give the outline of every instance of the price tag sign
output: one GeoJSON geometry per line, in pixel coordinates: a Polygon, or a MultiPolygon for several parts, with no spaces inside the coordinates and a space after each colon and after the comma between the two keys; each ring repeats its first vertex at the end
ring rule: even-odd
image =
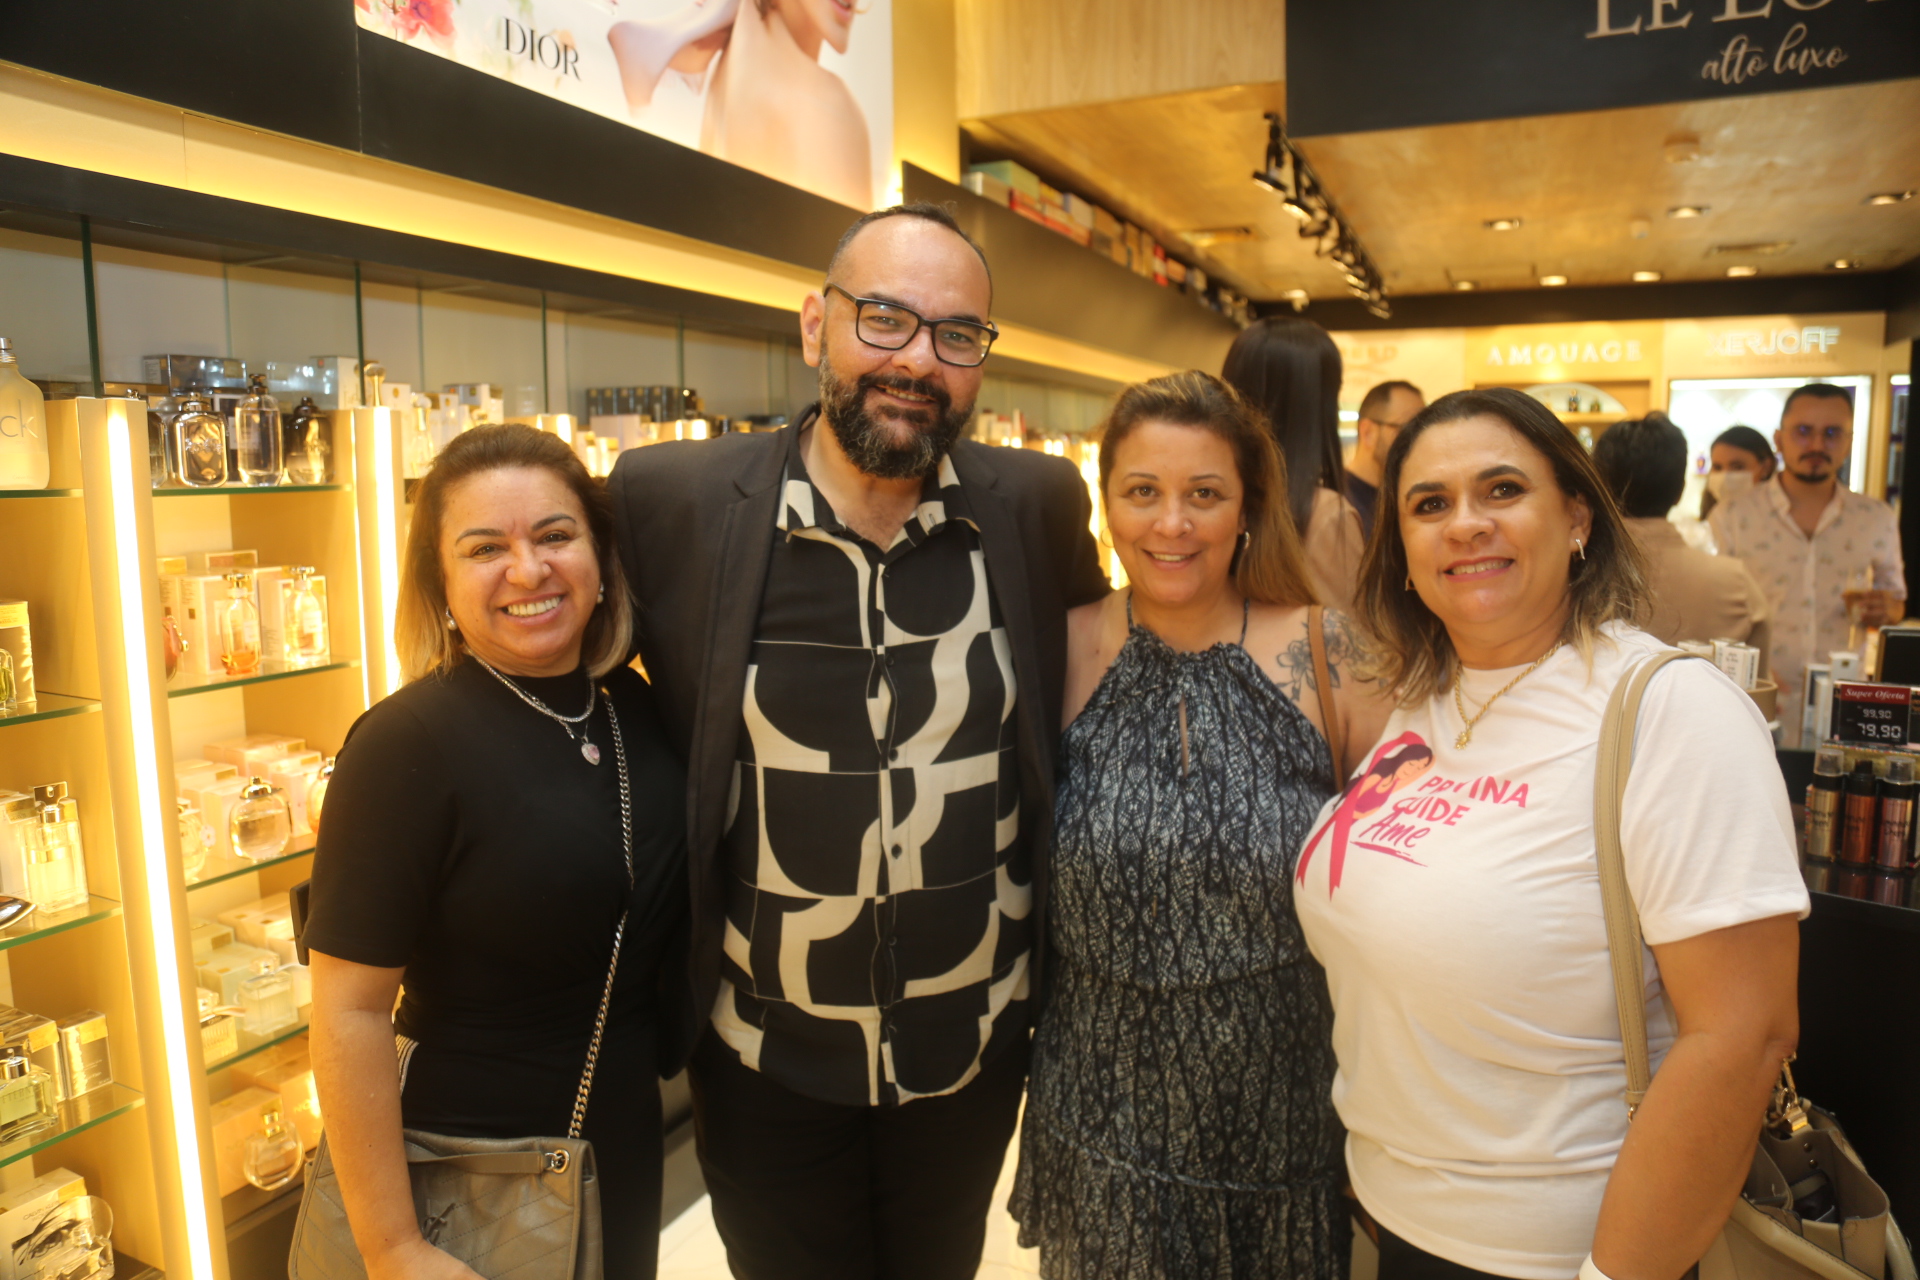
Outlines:
{"type": "Polygon", "coordinates": [[[1838,682],[1834,685],[1833,736],[1841,742],[1884,747],[1905,747],[1912,741],[1912,706],[1915,690],[1910,686],[1838,682]]]}

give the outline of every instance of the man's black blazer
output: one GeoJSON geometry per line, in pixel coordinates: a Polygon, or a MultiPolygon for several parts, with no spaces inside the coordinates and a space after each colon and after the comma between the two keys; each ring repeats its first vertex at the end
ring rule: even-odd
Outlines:
{"type": "MultiPolygon", "coordinates": [[[[774,538],[777,508],[791,437],[813,420],[811,408],[792,425],[776,433],[734,433],[708,441],[664,443],[621,453],[610,479],[621,560],[636,597],[636,642],[667,724],[688,766],[688,858],[692,913],[692,1012],[703,1025],[716,999],[724,926],[725,874],[720,851],[741,722],[746,673],[774,538]]],[[[1021,778],[1021,825],[1034,865],[1034,980],[1037,984],[1044,946],[1048,840],[1052,825],[1054,752],[1059,734],[1066,660],[1065,611],[1109,592],[1089,529],[1090,501],[1084,481],[1071,463],[1041,453],[961,441],[950,455],[979,528],[991,585],[1008,633],[1017,684],[1017,733],[1021,778]]]]}

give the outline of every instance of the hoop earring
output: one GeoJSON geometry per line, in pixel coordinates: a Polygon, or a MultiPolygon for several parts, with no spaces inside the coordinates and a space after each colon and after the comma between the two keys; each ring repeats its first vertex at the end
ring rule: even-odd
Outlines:
{"type": "Polygon", "coordinates": [[[458,625],[451,613],[450,608],[443,608],[443,612],[446,629],[452,632],[458,632],[458,625]]]}
{"type": "Polygon", "coordinates": [[[1584,552],[1584,543],[1580,538],[1575,539],[1576,548],[1579,558],[1584,562],[1586,558],[1584,552]]]}
{"type": "Polygon", "coordinates": [[[1240,548],[1242,552],[1246,551],[1250,546],[1250,541],[1251,537],[1250,530],[1243,530],[1239,539],[1240,548]]]}

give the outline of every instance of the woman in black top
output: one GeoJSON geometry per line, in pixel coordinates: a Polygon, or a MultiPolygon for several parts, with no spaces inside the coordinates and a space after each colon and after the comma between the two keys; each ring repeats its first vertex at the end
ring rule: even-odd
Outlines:
{"type": "Polygon", "coordinates": [[[644,680],[625,665],[631,613],[604,493],[560,439],[522,426],[477,428],[449,444],[419,489],[408,543],[395,636],[411,683],[360,718],[342,750],[322,821],[306,935],[314,968],[312,1056],[334,1162],[353,1233],[373,1280],[473,1280],[475,1273],[425,1240],[415,1220],[401,1140],[403,1126],[460,1137],[524,1137],[566,1134],[623,909],[630,912],[583,1135],[595,1145],[609,1280],[654,1276],[660,1208],[661,1122],[655,1072],[676,1069],[685,976],[684,782],[644,680]],[[623,751],[630,784],[632,888],[623,850],[618,757],[623,751]]]}

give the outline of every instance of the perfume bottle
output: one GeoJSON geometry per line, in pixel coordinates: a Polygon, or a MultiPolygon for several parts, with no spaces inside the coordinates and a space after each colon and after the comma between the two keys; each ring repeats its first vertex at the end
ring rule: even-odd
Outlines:
{"type": "Polygon", "coordinates": [[[234,424],[236,459],[242,482],[251,485],[277,485],[283,481],[283,443],[281,431],[281,413],[277,400],[270,394],[265,374],[254,374],[250,380],[249,394],[239,401],[234,411],[234,424]]]}
{"type": "Polygon", "coordinates": [[[224,669],[230,675],[250,675],[258,670],[261,658],[260,627],[258,611],[252,597],[252,577],[246,573],[225,574],[228,585],[228,602],[222,610],[220,624],[221,658],[224,669]]]}
{"type": "Polygon", "coordinates": [[[310,397],[303,397],[300,403],[287,418],[283,430],[284,451],[287,479],[294,484],[323,484],[328,482],[330,454],[329,423],[325,413],[316,406],[310,397]]]}
{"type": "Polygon", "coordinates": [[[229,813],[229,839],[232,850],[239,856],[254,861],[275,857],[283,851],[291,838],[291,817],[287,800],[263,779],[251,776],[229,813]]]}
{"type": "Polygon", "coordinates": [[[13,659],[10,651],[0,646],[0,714],[10,714],[17,709],[17,686],[13,659]]]}
{"type": "Polygon", "coordinates": [[[33,796],[38,818],[27,849],[28,898],[42,911],[59,912],[84,907],[88,901],[88,886],[77,802],[68,796],[65,782],[34,787],[33,796]]]}
{"type": "Polygon", "coordinates": [[[153,488],[165,487],[172,482],[172,470],[168,447],[167,422],[169,410],[163,401],[161,406],[150,405],[147,414],[148,443],[150,482],[153,488]]]}
{"type": "Polygon", "coordinates": [[[170,681],[178,671],[180,662],[187,650],[189,644],[177,625],[171,606],[167,606],[163,608],[162,631],[162,640],[165,675],[170,681]]]}
{"type": "Polygon", "coordinates": [[[301,1168],[302,1152],[299,1140],[285,1124],[280,1103],[269,1104],[262,1117],[263,1128],[248,1137],[242,1172],[247,1181],[264,1190],[275,1190],[290,1183],[301,1168]]]}
{"type": "Polygon", "coordinates": [[[254,963],[252,976],[241,983],[238,989],[241,1029],[251,1034],[265,1036],[292,1025],[298,1020],[291,980],[279,972],[277,957],[261,956],[254,963]]]}
{"type": "Polygon", "coordinates": [[[9,341],[0,336],[0,489],[45,489],[49,481],[49,454],[45,431],[44,397],[40,389],[21,373],[9,341]]]}
{"type": "Polygon", "coordinates": [[[321,817],[331,780],[335,770],[336,757],[327,757],[309,787],[307,799],[307,814],[309,824],[317,838],[320,828],[321,817]]]}
{"type": "Polygon", "coordinates": [[[38,1266],[35,1276],[48,1280],[106,1280],[115,1274],[115,1261],[111,1240],[114,1218],[108,1202],[98,1196],[85,1195],[60,1202],[58,1229],[47,1237],[43,1251],[37,1251],[33,1260],[38,1266]]]}
{"type": "Polygon", "coordinates": [[[179,842],[185,880],[189,884],[196,880],[208,860],[213,848],[212,832],[205,822],[200,809],[185,799],[176,799],[179,842]]]}
{"type": "Polygon", "coordinates": [[[315,571],[312,566],[291,566],[290,571],[293,578],[292,597],[288,604],[289,619],[286,628],[286,660],[289,665],[324,662],[329,654],[329,638],[325,609],[315,591],[312,579],[315,571]]]}
{"type": "Polygon", "coordinates": [[[191,487],[212,487],[225,484],[228,478],[226,424],[213,410],[211,400],[204,391],[190,390],[182,399],[180,408],[168,423],[174,477],[180,484],[191,487]]]}
{"type": "Polygon", "coordinates": [[[52,1126],[58,1120],[54,1080],[49,1072],[31,1062],[26,1045],[17,1043],[0,1046],[0,1143],[8,1142],[52,1126]]]}
{"type": "Polygon", "coordinates": [[[199,1022],[202,1040],[204,1061],[208,1064],[218,1063],[232,1056],[238,1049],[238,1025],[230,1012],[221,1006],[218,993],[204,988],[197,988],[197,997],[199,1022]]]}

